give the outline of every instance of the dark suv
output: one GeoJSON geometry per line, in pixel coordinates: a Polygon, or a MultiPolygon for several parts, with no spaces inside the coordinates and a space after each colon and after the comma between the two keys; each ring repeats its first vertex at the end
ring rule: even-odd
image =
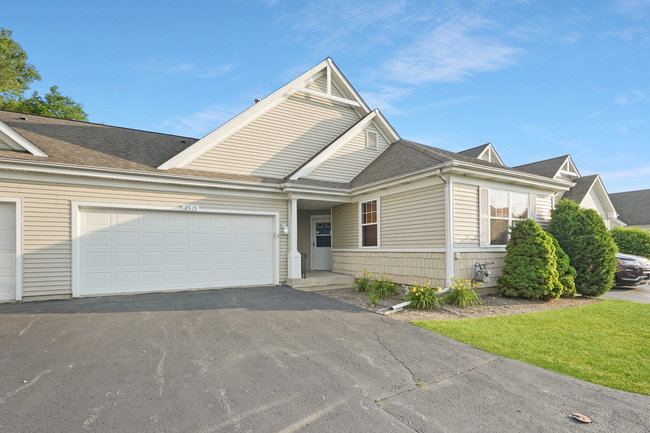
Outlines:
{"type": "Polygon", "coordinates": [[[618,263],[616,275],[616,286],[624,286],[635,285],[643,283],[650,279],[650,261],[644,257],[634,255],[618,253],[616,256],[618,263]]]}

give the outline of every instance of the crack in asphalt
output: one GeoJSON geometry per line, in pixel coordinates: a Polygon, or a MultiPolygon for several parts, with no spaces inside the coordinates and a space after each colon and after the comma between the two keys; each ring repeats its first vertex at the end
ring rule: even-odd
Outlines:
{"type": "Polygon", "coordinates": [[[401,360],[396,356],[388,346],[384,343],[376,332],[375,331],[375,335],[378,342],[400,365],[408,371],[414,383],[417,384],[418,382],[416,377],[412,370],[401,360]]]}

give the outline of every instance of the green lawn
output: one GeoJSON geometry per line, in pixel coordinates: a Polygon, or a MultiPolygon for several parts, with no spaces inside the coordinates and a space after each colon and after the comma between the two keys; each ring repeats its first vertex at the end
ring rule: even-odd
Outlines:
{"type": "Polygon", "coordinates": [[[650,304],[607,300],[588,305],[527,314],[472,319],[421,321],[414,324],[496,354],[515,359],[591,382],[632,392],[650,395],[650,304]]]}

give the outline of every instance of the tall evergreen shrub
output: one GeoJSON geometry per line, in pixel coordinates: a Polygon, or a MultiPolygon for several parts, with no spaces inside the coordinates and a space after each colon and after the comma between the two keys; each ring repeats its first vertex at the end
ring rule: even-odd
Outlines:
{"type": "Polygon", "coordinates": [[[637,227],[616,227],[610,231],[613,238],[621,253],[643,256],[649,258],[650,258],[650,232],[644,230],[637,227]]]}
{"type": "Polygon", "coordinates": [[[557,269],[559,276],[559,282],[561,286],[561,296],[566,297],[575,297],[576,293],[575,279],[576,275],[576,271],[574,267],[570,265],[570,261],[569,257],[560,246],[556,238],[549,234],[556,250],[557,264],[557,269]]]}
{"type": "Polygon", "coordinates": [[[615,256],[617,249],[612,237],[607,230],[603,221],[596,211],[589,209],[581,209],[577,203],[565,199],[559,201],[552,212],[548,230],[557,240],[559,244],[570,259],[570,263],[576,270],[575,282],[577,293],[587,296],[597,297],[605,293],[613,286],[617,263],[615,256]]]}
{"type": "Polygon", "coordinates": [[[506,247],[505,267],[502,276],[498,278],[497,283],[500,292],[506,296],[517,296],[535,299],[547,299],[559,297],[562,291],[562,287],[559,282],[557,267],[556,251],[551,237],[541,229],[539,225],[531,219],[526,219],[518,222],[512,229],[510,239],[506,247]]]}

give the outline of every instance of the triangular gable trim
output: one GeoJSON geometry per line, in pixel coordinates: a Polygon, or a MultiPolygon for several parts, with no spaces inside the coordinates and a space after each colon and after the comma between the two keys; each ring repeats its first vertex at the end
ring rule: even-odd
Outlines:
{"type": "Polygon", "coordinates": [[[600,175],[596,175],[596,178],[587,192],[586,197],[592,189],[594,189],[595,185],[598,185],[596,192],[601,202],[604,206],[607,214],[609,218],[614,218],[618,217],[618,214],[600,177],[600,175]]]}
{"type": "Polygon", "coordinates": [[[573,177],[581,177],[581,176],[570,155],[567,155],[567,157],[553,177],[555,178],[561,175],[567,175],[573,177]]]}
{"type": "Polygon", "coordinates": [[[35,156],[47,157],[49,156],[6,124],[0,120],[0,140],[15,150],[28,152],[35,156]]]}
{"type": "Polygon", "coordinates": [[[388,138],[381,130],[382,128],[378,128],[388,143],[391,144],[401,139],[398,134],[386,120],[379,110],[375,109],[345,132],[331,143],[325,147],[311,159],[307,161],[293,173],[289,177],[290,180],[295,180],[308,175],[338,151],[342,147],[366,127],[375,120],[379,121],[382,127],[390,134],[388,138]]]}
{"type": "Polygon", "coordinates": [[[367,105],[346,79],[329,56],[328,58],[293,80],[222,125],[195,143],[170,159],[157,168],[167,170],[171,168],[180,168],[184,167],[219,143],[291,96],[298,92],[310,94],[328,99],[335,102],[348,104],[361,111],[360,116],[365,115],[371,111],[367,105]],[[332,73],[336,74],[339,80],[354,98],[351,100],[339,97],[331,94],[332,73]],[[329,93],[325,93],[305,88],[308,84],[319,78],[326,73],[329,93]]]}
{"type": "Polygon", "coordinates": [[[498,163],[503,166],[505,166],[505,165],[491,143],[487,143],[487,145],[483,151],[477,156],[477,159],[481,159],[481,158],[487,151],[488,157],[488,162],[498,163]],[[493,159],[496,158],[496,161],[493,159]]]}

